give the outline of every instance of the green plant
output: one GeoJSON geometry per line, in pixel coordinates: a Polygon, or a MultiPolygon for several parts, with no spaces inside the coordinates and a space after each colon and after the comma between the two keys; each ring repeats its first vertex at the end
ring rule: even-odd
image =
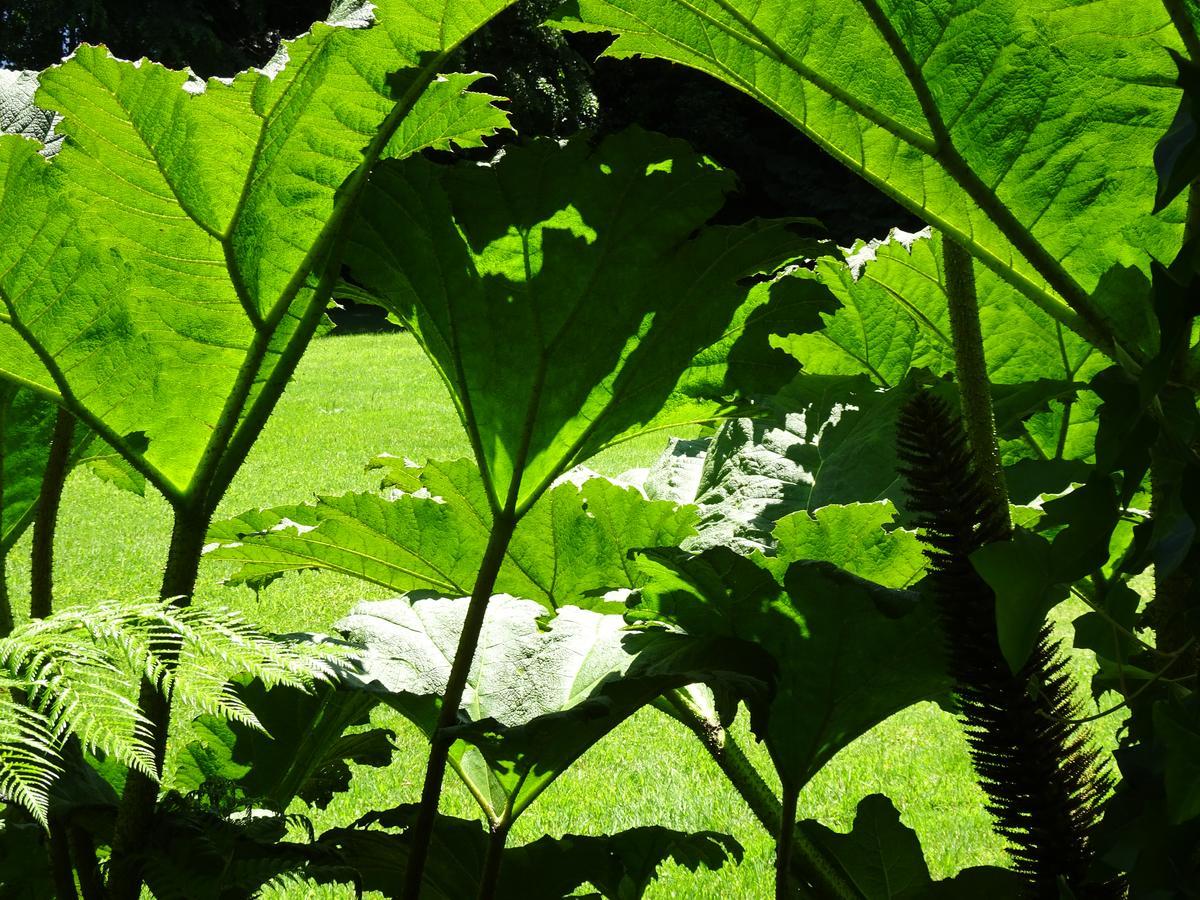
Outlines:
{"type": "MultiPolygon", "coordinates": [[[[582,0],[562,16],[565,27],[615,32],[609,55],[656,55],[702,69],[758,98],[887,193],[923,217],[1036,305],[1121,366],[1090,378],[1091,392],[1062,400],[1025,423],[1022,448],[1001,445],[1010,465],[1021,463],[1021,494],[1030,499],[1046,488],[1067,494],[1029,518],[1045,536],[979,550],[979,566],[997,592],[997,623],[1010,663],[1020,666],[1047,611],[1068,589],[1093,608],[1078,624],[1079,643],[1100,653],[1099,690],[1117,686],[1132,717],[1119,763],[1141,800],[1119,787],[1100,830],[1104,854],[1136,853],[1131,891],[1191,892],[1187,875],[1165,876],[1148,860],[1169,856],[1180,873],[1195,871],[1184,859],[1190,816],[1171,799],[1163,820],[1164,762],[1178,758],[1180,731],[1158,735],[1154,721],[1184,721],[1196,677],[1192,620],[1192,523],[1186,486],[1195,462],[1192,314],[1182,297],[1195,286],[1194,71],[1197,14],[1192,3],[936,5],[918,11],[908,4],[837,3],[783,13],[781,5],[721,0],[696,4],[582,0]],[[1130,579],[1154,563],[1156,595],[1142,618],[1130,579]],[[1138,815],[1163,823],[1156,841],[1132,837],[1138,815]],[[1138,512],[1143,481],[1154,461],[1152,516],[1138,512]],[[1175,54],[1183,97],[1171,89],[1171,55],[1175,54]],[[857,35],[851,66],[842,35],[857,35]],[[1146,666],[1133,685],[1129,666],[1135,658],[1146,666]]],[[[924,298],[930,289],[910,282],[895,298],[915,319],[916,348],[938,333],[924,298]]],[[[863,346],[849,331],[829,329],[830,341],[846,352],[863,346]]],[[[1063,366],[1077,376],[1070,344],[1061,340],[1063,366]]],[[[1184,779],[1175,768],[1165,796],[1177,798],[1184,779]]],[[[973,348],[956,341],[959,363],[973,348]]]]}
{"type": "Polygon", "coordinates": [[[138,705],[135,687],[142,676],[177,707],[260,729],[260,721],[228,684],[231,676],[245,671],[271,685],[306,686],[321,673],[320,659],[268,638],[229,611],[179,607],[156,601],[108,603],[83,610],[68,610],[30,622],[0,640],[0,660],[8,696],[0,706],[3,738],[0,742],[0,790],[44,824],[47,818],[55,776],[62,772],[64,751],[73,739],[90,752],[97,753],[147,777],[158,779],[155,725],[138,705]]]}
{"type": "MultiPolygon", "coordinates": [[[[107,884],[96,885],[96,856],[49,817],[48,853],[58,892],[134,897],[143,876],[158,894],[250,892],[274,877],[350,882],[395,896],[507,896],[541,879],[547,897],[590,883],[608,897],[640,896],[662,858],[716,867],[737,853],[729,839],[654,829],[506,846],[512,824],[594,741],[650,703],[689,726],[776,841],[776,896],[851,898],[1128,892],[1134,897],[1196,896],[1197,584],[1200,573],[1194,294],[1199,284],[1194,3],[974,3],[577,0],[559,12],[561,27],[616,33],[610,56],[656,55],[709,72],[760,100],[936,229],[837,251],[804,219],[713,226],[733,178],[680,143],[642,132],[517,144],[487,163],[411,158],[418,149],[476,145],[506,121],[470,75],[434,76],[458,43],[506,5],[389,1],[373,10],[348,2],[265,71],[207,84],[88,48],[41,77],[5,76],[0,276],[3,394],[4,535],[44,502],[37,596],[47,598],[54,501],[75,451],[67,427],[94,433],[172,504],[176,525],[161,598],[187,602],[207,532],[213,557],[240,564],[232,579],[258,588],[302,568],[353,575],[403,596],[359,606],[339,625],[350,650],[315,697],[240,682],[220,695],[276,725],[267,736],[202,715],[190,727],[178,791],[157,799],[170,711],[154,680],[182,678],[186,641],[167,633],[133,710],[155,729],[136,759],[106,736],[126,775],[109,833],[92,831],[113,848],[107,884]],[[386,459],[383,489],[209,521],[344,275],[411,330],[447,387],[475,459],[415,466],[386,459]],[[977,867],[936,883],[887,798],[867,797],[848,836],[798,818],[800,791],[840,749],[891,714],[923,699],[963,706],[979,772],[1018,870],[977,867]],[[348,761],[387,763],[386,733],[349,731],[380,701],[402,712],[430,737],[421,803],[372,811],[307,843],[283,840],[292,803],[322,803],[349,781],[348,761]],[[1098,718],[1128,708],[1111,797],[1075,707],[1075,679],[1054,657],[1045,617],[1068,594],[1089,608],[1075,623],[1075,645],[1097,653],[1098,718]],[[613,483],[571,471],[600,450],[638,435],[688,432],[650,472],[613,483]],[[486,830],[437,812],[446,767],[454,768],[484,811],[486,830]],[[777,795],[730,734],[742,708],[780,780],[777,795]],[[940,448],[917,447],[920,417],[900,414],[923,391],[938,396],[940,448]],[[1038,787],[1058,787],[1054,828],[1035,820],[1024,759],[1038,765],[1038,787]],[[49,457],[25,452],[53,417],[61,436],[49,457]],[[1147,604],[1138,593],[1151,566],[1156,589],[1147,604]],[[900,470],[917,461],[910,499],[900,470]]],[[[78,799],[102,763],[63,751],[63,789],[78,799]]],[[[33,760],[13,756],[32,803],[50,787],[33,760]]],[[[41,723],[36,702],[11,707],[16,729],[41,723]]]]}
{"type": "MultiPolygon", "coordinates": [[[[51,397],[108,442],[172,504],[176,525],[160,595],[186,603],[193,586],[207,522],[320,322],[338,273],[343,234],[372,164],[382,156],[403,156],[426,146],[470,145],[506,122],[489,97],[466,91],[476,76],[436,77],[454,46],[506,4],[480,7],[467,17],[397,4],[340,3],[327,23],[289,44],[266,70],[208,83],[150,64],[136,66],[110,57],[102,48],[80,47],[69,62],[40,76],[35,102],[48,114],[16,116],[17,135],[3,138],[5,249],[0,338],[5,376],[51,397]],[[59,145],[24,139],[38,123],[65,137],[59,145]]],[[[114,840],[109,890],[115,897],[136,896],[140,876],[130,854],[150,828],[157,790],[148,774],[134,771],[128,779],[114,840]]],[[[147,680],[139,703],[155,727],[154,769],[162,768],[170,706],[147,680]]]]}

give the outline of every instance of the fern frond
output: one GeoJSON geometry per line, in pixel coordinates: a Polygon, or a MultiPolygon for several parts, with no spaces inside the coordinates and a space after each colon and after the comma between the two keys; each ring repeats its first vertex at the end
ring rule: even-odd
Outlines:
{"type": "Polygon", "coordinates": [[[86,747],[156,779],[153,726],[137,705],[140,681],[145,676],[176,705],[261,729],[261,725],[233,688],[232,679],[246,674],[272,686],[284,684],[304,689],[330,676],[334,645],[307,645],[276,640],[256,629],[235,612],[211,607],[178,608],[160,600],[129,603],[107,602],[80,609],[68,609],[47,618],[29,622],[0,641],[0,688],[8,688],[0,697],[0,792],[6,800],[19,804],[44,823],[51,785],[61,772],[61,750],[70,736],[86,747]]]}
{"type": "Polygon", "coordinates": [[[1042,629],[1036,648],[1021,670],[1014,675],[1002,654],[997,633],[994,594],[972,566],[968,557],[984,544],[1009,538],[1006,517],[976,471],[961,422],[940,400],[924,392],[908,403],[900,418],[898,442],[910,499],[931,563],[928,584],[935,599],[946,640],[948,660],[956,685],[972,760],[996,821],[995,830],[1009,841],[1014,868],[1026,878],[1033,896],[1058,899],[1060,876],[1079,898],[1123,897],[1122,886],[1089,884],[1093,832],[1113,783],[1087,732],[1074,721],[1081,717],[1074,681],[1066,670],[1066,654],[1047,626],[1042,629]]]}
{"type": "Polygon", "coordinates": [[[17,804],[28,810],[41,824],[45,825],[50,791],[55,780],[62,771],[62,761],[58,751],[60,745],[52,726],[42,715],[16,701],[13,693],[21,691],[18,683],[0,676],[0,697],[5,697],[5,702],[0,702],[0,800],[17,804]]]}

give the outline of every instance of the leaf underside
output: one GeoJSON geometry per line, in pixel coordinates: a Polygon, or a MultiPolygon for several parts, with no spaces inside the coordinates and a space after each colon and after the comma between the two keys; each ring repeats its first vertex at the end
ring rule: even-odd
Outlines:
{"type": "Polygon", "coordinates": [[[478,76],[433,77],[449,50],[508,3],[499,0],[471,5],[470,12],[448,3],[380,0],[371,6],[288,42],[267,69],[244,72],[227,82],[113,58],[103,47],[80,46],[66,63],[40,74],[36,104],[56,117],[62,147],[47,161],[38,142],[15,135],[0,137],[0,310],[0,373],[58,396],[170,495],[189,492],[200,468],[212,473],[214,450],[258,398],[290,341],[308,339],[301,324],[324,299],[314,293],[354,191],[338,193],[368,155],[411,153],[426,146],[474,145],[507,122],[501,110],[466,90],[478,76]],[[150,443],[142,453],[127,437],[140,434],[150,443]]]}

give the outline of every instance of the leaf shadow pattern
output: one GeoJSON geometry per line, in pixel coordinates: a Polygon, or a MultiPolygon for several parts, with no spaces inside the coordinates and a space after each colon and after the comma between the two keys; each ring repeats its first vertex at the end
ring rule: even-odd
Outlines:
{"type": "Polygon", "coordinates": [[[773,274],[790,262],[825,251],[823,245],[796,233],[793,221],[753,222],[741,227],[705,227],[732,186],[732,178],[676,141],[633,129],[592,145],[584,135],[564,145],[540,140],[504,152],[491,163],[440,167],[420,159],[380,168],[347,256],[353,273],[414,329],[450,387],[496,505],[523,512],[562,470],[615,441],[651,428],[713,420],[750,388],[779,387],[798,369],[794,361],[768,345],[771,330],[813,330],[832,301],[824,287],[790,278],[753,284],[753,276],[773,274]]]}

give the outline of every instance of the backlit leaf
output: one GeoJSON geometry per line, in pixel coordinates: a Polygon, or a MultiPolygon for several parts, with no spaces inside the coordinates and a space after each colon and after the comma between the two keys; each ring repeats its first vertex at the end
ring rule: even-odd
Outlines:
{"type": "MultiPolygon", "coordinates": [[[[927,229],[912,235],[894,231],[885,240],[856,243],[843,261],[830,258],[819,260],[815,273],[843,305],[835,314],[824,316],[827,325],[820,332],[784,339],[781,343],[813,374],[849,375],[864,372],[883,387],[900,383],[911,368],[926,368],[938,375],[954,373],[954,360],[944,270],[938,238],[927,229]]],[[[994,384],[1011,384],[1049,379],[1066,382],[1085,381],[1107,361],[1089,344],[1035,306],[1024,302],[1019,292],[986,267],[975,266],[976,286],[989,380],[994,384]]]]}
{"type": "MultiPolygon", "coordinates": [[[[250,512],[210,528],[210,557],[240,564],[230,582],[262,587],[289,571],[323,569],[357,577],[400,593],[425,587],[449,595],[469,595],[492,526],[492,514],[478,469],[467,460],[430,464],[422,468],[400,467],[391,480],[405,479],[409,491],[390,499],[369,492],[322,498],[315,504],[289,506],[250,512]]],[[[567,481],[548,491],[518,524],[495,589],[535,600],[552,609],[565,604],[580,606],[600,601],[607,590],[635,588],[640,582],[638,569],[628,558],[629,550],[649,546],[675,546],[692,534],[696,511],[664,501],[648,501],[637,491],[596,476],[576,485],[567,481]]]]}
{"type": "Polygon", "coordinates": [[[842,747],[895,712],[917,702],[944,696],[950,686],[942,664],[941,634],[930,606],[910,593],[888,589],[850,575],[826,563],[797,562],[782,571],[782,584],[770,570],[772,561],[758,555],[747,558],[721,547],[693,556],[677,551],[662,551],[640,557],[651,579],[640,591],[641,602],[628,615],[634,620],[672,625],[697,638],[736,637],[756,644],[774,660],[779,674],[761,735],[787,790],[798,790],[842,747]]]}
{"type": "MultiPolygon", "coordinates": [[[[476,76],[434,77],[455,45],[509,3],[500,0],[471,4],[380,0],[339,5],[334,20],[284,45],[271,65],[226,80],[198,78],[151,63],[118,61],[103,48],[82,45],[61,65],[41,73],[35,102],[56,120],[62,148],[47,161],[37,142],[14,135],[0,138],[0,300],[0,348],[14,342],[13,330],[36,352],[4,357],[6,375],[45,387],[47,370],[70,409],[141,467],[168,496],[192,491],[198,471],[209,477],[221,463],[227,479],[240,459],[221,460],[238,419],[261,397],[269,407],[282,385],[263,390],[282,357],[291,366],[319,320],[325,294],[317,285],[363,177],[363,167],[395,140],[391,154],[411,153],[426,146],[471,145],[504,124],[503,114],[466,89],[476,76]],[[141,434],[149,442],[143,453],[126,439],[141,434]]],[[[262,408],[236,445],[243,453],[260,422],[262,408]]]]}
{"type": "Polygon", "coordinates": [[[752,283],[798,258],[825,252],[814,241],[797,236],[795,221],[757,221],[741,227],[704,227],[732,186],[732,177],[676,141],[634,130],[611,136],[593,148],[584,137],[562,146],[546,140],[509,150],[489,164],[462,163],[448,168],[417,159],[376,169],[348,255],[353,274],[414,332],[445,380],[472,442],[493,507],[522,513],[560,474],[612,442],[649,430],[677,427],[726,415],[738,394],[782,385],[794,370],[785,354],[768,347],[770,334],[802,332],[819,325],[818,312],[828,307],[828,292],[811,280],[791,277],[752,283]]]}
{"type": "Polygon", "coordinates": [[[612,57],[660,57],[706,72],[761,101],[839,160],[936,228],[950,235],[1034,302],[1106,341],[1105,331],[1136,354],[1151,355],[1154,347],[1122,327],[1121,316],[1149,309],[1144,296],[1113,288],[1131,271],[1145,278],[1151,257],[1168,262],[1178,249],[1182,208],[1174,205],[1159,218],[1150,214],[1156,181],[1151,156],[1175,109],[1178,93],[1164,88],[1175,76],[1164,48],[1180,45],[1163,4],[1107,0],[1084,4],[1066,0],[903,3],[890,0],[831,0],[802,4],[776,0],[572,0],[560,14],[567,28],[615,32],[619,37],[605,52],[612,57]]]}

